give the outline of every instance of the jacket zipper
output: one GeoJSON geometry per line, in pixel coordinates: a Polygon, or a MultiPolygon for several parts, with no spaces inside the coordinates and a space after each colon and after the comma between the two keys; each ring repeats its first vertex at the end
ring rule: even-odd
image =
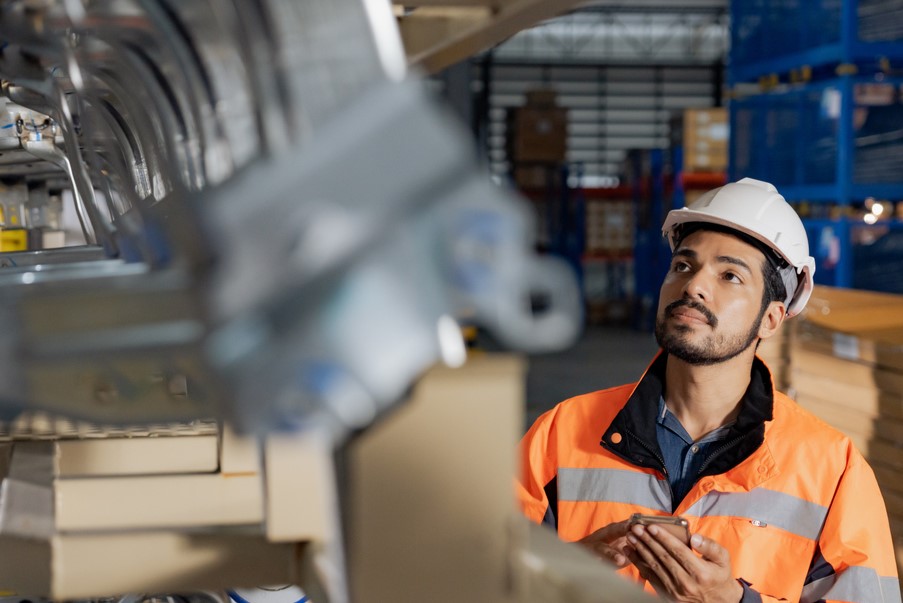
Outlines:
{"type": "Polygon", "coordinates": [[[662,472],[665,478],[665,482],[668,488],[669,496],[672,506],[672,510],[673,512],[674,500],[674,493],[670,483],[669,475],[663,458],[656,450],[647,444],[635,434],[628,429],[625,429],[625,432],[638,443],[647,450],[659,461],[662,472]]]}
{"type": "Polygon", "coordinates": [[[634,439],[638,443],[648,451],[659,461],[660,465],[663,474],[667,479],[668,475],[666,466],[663,458],[657,451],[647,444],[644,441],[631,431],[625,428],[626,433],[634,439]]]}
{"type": "Polygon", "coordinates": [[[711,463],[714,459],[722,454],[722,453],[736,445],[751,434],[748,432],[726,443],[714,451],[704,460],[697,473],[697,476],[701,474],[711,463]]]}

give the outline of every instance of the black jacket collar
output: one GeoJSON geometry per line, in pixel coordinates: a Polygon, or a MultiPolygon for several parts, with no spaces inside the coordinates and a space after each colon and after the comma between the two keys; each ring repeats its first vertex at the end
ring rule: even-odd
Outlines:
{"type": "MultiPolygon", "coordinates": [[[[662,351],[654,360],[620,412],[616,416],[602,437],[600,444],[626,460],[636,465],[655,469],[666,474],[662,452],[658,444],[656,432],[656,417],[659,400],[663,392],[668,355],[662,351]]],[[[771,376],[766,366],[756,357],[752,366],[750,383],[743,397],[739,415],[725,436],[724,445],[717,447],[706,460],[696,479],[709,475],[721,474],[736,466],[761,446],[764,440],[765,423],[773,418],[774,395],[771,376]]]]}

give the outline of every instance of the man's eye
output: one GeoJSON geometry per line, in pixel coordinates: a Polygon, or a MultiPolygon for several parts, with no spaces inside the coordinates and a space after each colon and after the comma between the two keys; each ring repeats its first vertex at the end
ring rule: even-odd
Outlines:
{"type": "Polygon", "coordinates": [[[689,271],[690,267],[687,263],[683,262],[678,262],[674,264],[673,269],[676,272],[685,272],[689,271]]]}
{"type": "Polygon", "coordinates": [[[740,276],[735,273],[731,272],[727,272],[724,276],[725,280],[738,283],[742,282],[740,276]]]}

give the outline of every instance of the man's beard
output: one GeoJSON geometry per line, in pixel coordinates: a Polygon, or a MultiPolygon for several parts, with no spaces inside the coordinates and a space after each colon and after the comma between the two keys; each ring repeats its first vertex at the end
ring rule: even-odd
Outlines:
{"type": "Polygon", "coordinates": [[[745,335],[735,335],[728,338],[714,334],[707,336],[701,344],[690,343],[683,335],[692,331],[691,327],[680,324],[674,326],[670,332],[666,332],[666,321],[674,310],[680,307],[686,307],[697,311],[704,315],[714,330],[719,321],[710,311],[697,301],[688,299],[681,299],[670,304],[666,307],[662,318],[657,319],[655,327],[655,335],[658,345],[667,353],[691,365],[712,365],[725,362],[737,356],[749,348],[756,340],[767,306],[764,305],[749,331],[745,335]]]}

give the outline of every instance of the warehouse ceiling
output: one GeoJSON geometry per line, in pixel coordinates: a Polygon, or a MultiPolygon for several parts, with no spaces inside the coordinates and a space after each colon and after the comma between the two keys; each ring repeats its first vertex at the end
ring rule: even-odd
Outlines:
{"type": "Polygon", "coordinates": [[[611,2],[602,0],[450,0],[404,0],[393,3],[410,63],[427,71],[433,73],[503,42],[517,33],[526,30],[543,21],[581,8],[588,14],[602,10],[608,14],[645,12],[650,13],[724,13],[727,9],[727,0],[634,0],[628,3],[623,0],[611,2]]]}

